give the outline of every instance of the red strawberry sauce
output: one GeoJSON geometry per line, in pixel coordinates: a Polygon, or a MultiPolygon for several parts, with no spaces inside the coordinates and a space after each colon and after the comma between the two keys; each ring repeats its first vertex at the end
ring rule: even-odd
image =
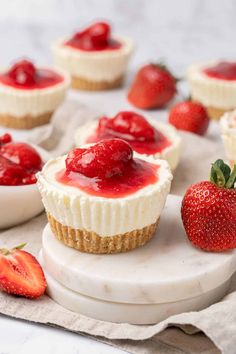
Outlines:
{"type": "Polygon", "coordinates": [[[203,71],[207,76],[218,79],[231,81],[236,80],[236,62],[221,62],[216,65],[205,69],[203,71]]]}
{"type": "Polygon", "coordinates": [[[113,138],[119,138],[124,140],[128,142],[134,151],[141,154],[145,154],[149,155],[161,152],[161,151],[171,145],[171,143],[167,137],[159,131],[152,126],[143,116],[134,112],[124,111],[119,113],[113,118],[101,117],[99,120],[98,126],[94,134],[93,134],[87,138],[86,143],[94,143],[100,141],[104,139],[113,138]]]}
{"type": "Polygon", "coordinates": [[[81,31],[76,33],[68,40],[63,45],[69,46],[73,48],[85,51],[95,51],[114,50],[119,49],[123,46],[120,42],[111,38],[111,30],[110,25],[104,22],[97,22],[81,31]]]}
{"type": "Polygon", "coordinates": [[[17,142],[12,142],[12,138],[9,134],[5,134],[0,137],[0,185],[9,186],[14,186],[32,184],[36,183],[36,179],[35,175],[42,167],[42,160],[40,156],[36,150],[31,146],[25,143],[17,142]]]}
{"type": "Polygon", "coordinates": [[[60,75],[54,71],[49,69],[39,69],[35,67],[33,63],[28,60],[20,60],[13,65],[7,72],[0,74],[0,83],[18,89],[30,90],[37,89],[44,89],[58,84],[63,82],[64,78],[60,75]]]}
{"type": "Polygon", "coordinates": [[[86,149],[81,149],[77,148],[69,153],[66,160],[66,168],[56,173],[56,180],[61,183],[78,188],[90,195],[98,196],[108,198],[118,198],[127,196],[134,193],[143,188],[158,181],[157,172],[159,166],[142,160],[133,158],[133,152],[129,144],[122,140],[118,139],[109,139],[98,143],[86,149]]]}

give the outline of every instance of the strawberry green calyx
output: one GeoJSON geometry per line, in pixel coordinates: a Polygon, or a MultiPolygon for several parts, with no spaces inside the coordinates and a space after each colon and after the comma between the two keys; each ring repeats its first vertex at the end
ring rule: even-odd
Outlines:
{"type": "Polygon", "coordinates": [[[171,71],[170,71],[168,67],[164,62],[165,61],[159,61],[161,62],[151,63],[150,64],[155,66],[161,70],[166,71],[175,81],[176,84],[178,82],[181,81],[181,79],[174,76],[171,71]]]}
{"type": "Polygon", "coordinates": [[[219,187],[230,189],[233,189],[236,181],[236,166],[235,164],[232,172],[230,168],[227,164],[226,165],[222,159],[218,159],[212,164],[210,177],[210,181],[219,187]]]}
{"type": "Polygon", "coordinates": [[[21,243],[23,244],[20,244],[10,250],[9,250],[5,248],[1,248],[0,250],[0,254],[4,255],[8,255],[12,253],[11,252],[17,249],[18,250],[19,250],[23,249],[26,245],[26,243],[21,243]]]}
{"type": "Polygon", "coordinates": [[[152,63],[150,63],[150,64],[155,66],[161,69],[162,70],[169,72],[170,72],[165,63],[161,61],[160,62],[152,63]]]}

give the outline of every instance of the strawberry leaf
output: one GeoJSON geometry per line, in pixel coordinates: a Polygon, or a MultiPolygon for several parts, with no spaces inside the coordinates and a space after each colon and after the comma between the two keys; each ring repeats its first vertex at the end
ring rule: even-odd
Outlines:
{"type": "Polygon", "coordinates": [[[225,186],[225,187],[230,189],[235,187],[234,186],[234,185],[236,181],[236,166],[235,164],[232,172],[225,186]]]}
{"type": "Polygon", "coordinates": [[[212,182],[218,186],[220,187],[224,187],[226,180],[225,182],[225,177],[223,172],[220,167],[218,161],[220,160],[218,160],[213,164],[212,164],[210,180],[212,182]]]}
{"type": "Polygon", "coordinates": [[[28,243],[23,243],[21,244],[20,244],[14,247],[13,249],[23,249],[27,244],[28,243]]]}
{"type": "Polygon", "coordinates": [[[220,187],[229,188],[227,189],[233,188],[236,180],[236,165],[234,168],[231,174],[231,168],[227,165],[227,163],[226,165],[222,159],[218,159],[212,164],[210,177],[210,181],[220,187]]]}
{"type": "Polygon", "coordinates": [[[0,254],[4,255],[8,255],[12,253],[11,252],[17,249],[20,250],[24,248],[27,244],[28,243],[24,243],[20,244],[16,246],[10,250],[4,248],[0,248],[0,254]]]}
{"type": "Polygon", "coordinates": [[[172,77],[175,81],[177,83],[184,80],[184,78],[179,78],[172,74],[172,73],[169,69],[167,65],[165,63],[163,59],[159,60],[161,61],[155,63],[151,62],[150,64],[155,66],[161,70],[164,71],[168,72],[172,77]]]}

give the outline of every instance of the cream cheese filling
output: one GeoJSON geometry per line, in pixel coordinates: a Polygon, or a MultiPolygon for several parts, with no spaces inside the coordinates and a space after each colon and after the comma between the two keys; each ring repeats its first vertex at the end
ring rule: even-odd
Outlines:
{"type": "Polygon", "coordinates": [[[23,118],[26,116],[36,117],[42,114],[54,111],[65,98],[66,91],[70,84],[70,80],[69,76],[65,71],[57,70],[57,72],[63,76],[63,81],[57,84],[46,88],[29,90],[20,89],[5,85],[0,82],[0,115],[10,115],[19,118],[23,118]]]}
{"type": "MultiPolygon", "coordinates": [[[[44,167],[42,171],[37,174],[38,181],[38,185],[46,211],[50,213],[55,219],[64,225],[77,229],[92,231],[96,233],[101,237],[118,235],[138,229],[141,229],[156,222],[160,215],[165,203],[171,184],[172,176],[167,162],[162,160],[155,160],[149,157],[140,157],[144,160],[161,166],[157,169],[158,181],[143,188],[134,193],[122,198],[107,198],[89,195],[78,188],[64,185],[56,180],[55,174],[65,167],[65,156],[49,161],[44,167]]],[[[136,158],[141,155],[135,154],[136,158]]]]}
{"type": "Polygon", "coordinates": [[[133,41],[126,37],[120,37],[116,36],[117,37],[113,37],[122,43],[122,47],[118,49],[99,51],[85,51],[64,45],[65,39],[60,40],[53,45],[52,49],[56,66],[60,67],[68,71],[70,75],[92,81],[112,81],[124,75],[131,55],[133,51],[133,41]]]}

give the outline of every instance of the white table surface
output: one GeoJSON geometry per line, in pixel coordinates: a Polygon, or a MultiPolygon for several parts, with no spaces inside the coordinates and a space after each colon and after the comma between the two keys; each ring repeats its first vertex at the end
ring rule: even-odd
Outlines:
{"type": "Polygon", "coordinates": [[[111,354],[109,353],[118,354],[126,353],[125,352],[102,343],[83,336],[62,330],[37,324],[33,324],[28,322],[9,318],[4,316],[0,316],[0,354],[111,354]]]}
{"type": "MultiPolygon", "coordinates": [[[[234,0],[216,1],[183,0],[176,2],[169,0],[164,2],[158,1],[132,0],[128,1],[107,0],[95,1],[79,0],[71,2],[69,7],[68,0],[49,0],[40,2],[29,0],[0,1],[0,45],[2,49],[0,62],[0,66],[5,66],[19,57],[26,56],[33,58],[37,63],[47,64],[53,62],[48,48],[51,42],[58,37],[66,34],[96,18],[110,19],[118,32],[129,35],[134,38],[137,45],[137,50],[131,66],[133,70],[142,63],[164,57],[177,74],[182,76],[185,71],[187,65],[195,61],[226,57],[235,57],[234,36],[236,23],[234,17],[236,4],[234,0]]],[[[61,330],[0,316],[0,354],[66,354],[90,354],[123,353],[118,350],[88,338],[61,330]]],[[[128,104],[122,91],[113,91],[104,94],[100,93],[72,93],[70,96],[75,98],[95,109],[111,115],[120,110],[131,108],[128,104]]],[[[166,121],[166,113],[158,111],[147,112],[151,117],[166,121]]],[[[212,124],[208,136],[216,138],[218,129],[216,124],[212,124]]]]}

